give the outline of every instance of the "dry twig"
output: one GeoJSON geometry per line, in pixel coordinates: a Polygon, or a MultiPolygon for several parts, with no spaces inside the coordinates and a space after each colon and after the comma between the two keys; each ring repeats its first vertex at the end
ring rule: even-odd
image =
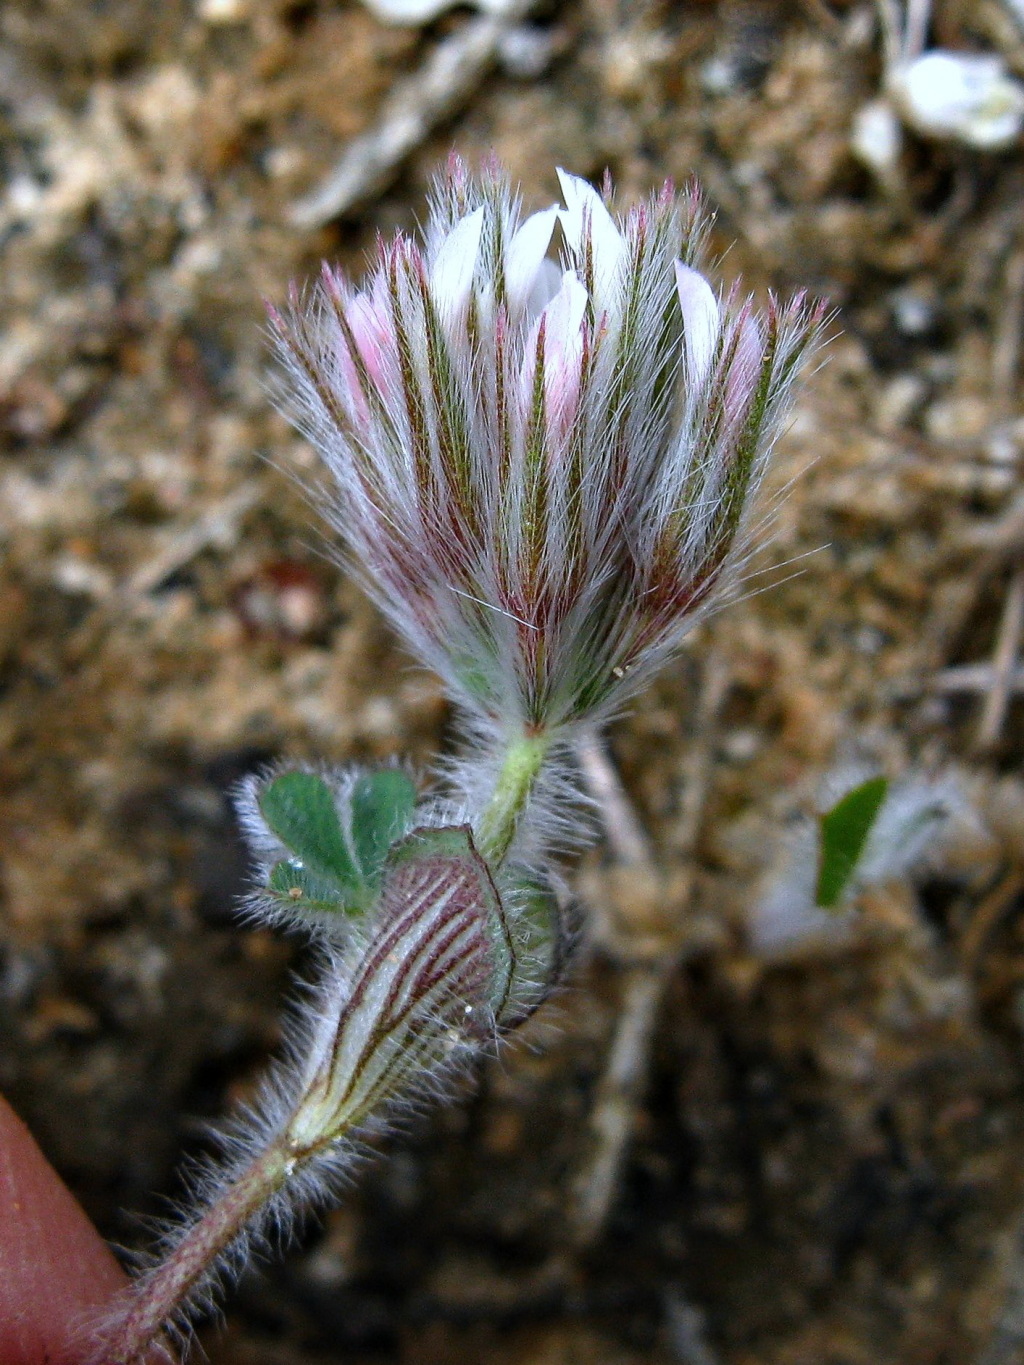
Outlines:
{"type": "Polygon", "coordinates": [[[1008,704],[1013,691],[1024,622],[1024,570],[1018,569],[1011,580],[1004,603],[991,668],[991,681],[977,731],[975,742],[976,749],[983,753],[991,750],[997,743],[1004,723],[1008,704]]]}
{"type": "Polygon", "coordinates": [[[653,845],[609,758],[597,733],[588,729],[578,744],[578,756],[588,790],[600,809],[608,845],[614,859],[621,864],[652,865],[655,855],[653,845]]]}
{"type": "Polygon", "coordinates": [[[508,0],[501,12],[469,20],[437,47],[419,71],[396,84],[387,99],[378,122],[368,132],[354,139],[322,185],[292,205],[288,216],[292,226],[305,230],[317,228],[344,214],[388,183],[403,161],[444,119],[454,113],[471,95],[494,62],[505,34],[528,15],[537,0],[508,0]]]}
{"type": "MultiPolygon", "coordinates": [[[[636,1108],[645,1085],[658,1010],[667,984],[677,964],[682,943],[682,927],[689,898],[689,886],[673,918],[679,930],[656,954],[641,955],[629,940],[628,925],[621,925],[606,945],[624,966],[620,1010],[603,1075],[597,1086],[589,1122],[590,1150],[573,1183],[570,1222],[573,1242],[579,1249],[594,1243],[607,1221],[635,1120],[636,1108]]],[[[608,757],[594,738],[587,738],[580,758],[588,785],[607,813],[608,842],[614,863],[652,872],[653,849],[608,757]]],[[[713,656],[706,665],[695,728],[697,737],[688,757],[679,842],[685,857],[693,859],[710,778],[715,725],[727,688],[727,674],[721,662],[713,656]]]]}
{"type": "MultiPolygon", "coordinates": [[[[987,699],[976,731],[975,748],[984,754],[996,744],[1003,725],[1009,698],[1020,689],[1018,657],[1024,623],[1024,570],[1015,571],[1004,604],[992,662],[940,670],[925,686],[931,692],[984,691],[987,699]]],[[[960,537],[960,549],[980,552],[951,600],[943,601],[925,632],[927,651],[935,660],[964,628],[984,586],[1007,562],[1019,557],[1024,546],[1024,497],[1018,496],[997,522],[972,529],[969,535],[960,537]]],[[[996,324],[990,360],[990,385],[993,408],[1003,420],[1013,413],[1015,398],[1015,383],[1020,360],[1021,333],[1024,326],[1024,249],[1018,244],[1009,254],[1004,271],[1003,306],[996,324]]]]}
{"type": "Polygon", "coordinates": [[[991,360],[991,385],[994,404],[1000,416],[1005,417],[1013,411],[1017,373],[1020,357],[1021,333],[1024,326],[1024,249],[1018,248],[1007,261],[1001,294],[1002,308],[994,330],[991,360]]]}
{"type": "Polygon", "coordinates": [[[985,948],[993,933],[1014,907],[1024,887],[1024,869],[1014,866],[1002,877],[998,883],[977,905],[961,941],[960,950],[966,972],[975,972],[985,948]]]}
{"type": "Polygon", "coordinates": [[[198,555],[211,546],[233,542],[236,524],[259,500],[259,491],[250,485],[244,485],[212,508],[194,523],[176,532],[158,553],[135,570],[125,585],[125,593],[130,597],[141,597],[153,591],[198,555]]]}
{"type": "MultiPolygon", "coordinates": [[[[909,698],[924,692],[935,695],[976,694],[988,693],[993,685],[993,667],[991,663],[977,663],[952,666],[935,673],[922,684],[915,682],[902,683],[893,688],[891,695],[899,699],[909,698]]],[[[1024,665],[1018,664],[1007,678],[1009,691],[1015,695],[1024,693],[1024,665]]]]}

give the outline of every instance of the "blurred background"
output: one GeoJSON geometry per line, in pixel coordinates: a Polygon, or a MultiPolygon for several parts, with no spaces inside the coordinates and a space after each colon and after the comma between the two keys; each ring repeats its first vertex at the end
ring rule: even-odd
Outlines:
{"type": "Polygon", "coordinates": [[[331,258],[358,274],[378,234],[416,225],[432,173],[453,146],[474,163],[496,151],[535,208],[556,199],[555,164],[598,181],[608,167],[624,204],[671,178],[698,177],[713,208],[723,276],[759,293],[811,288],[836,309],[825,361],[803,389],[772,480],[783,496],[745,597],[710,622],[611,736],[610,752],[650,843],[627,873],[603,843],[571,869],[584,926],[577,966],[562,998],[462,1096],[389,1141],[348,1201],[279,1261],[248,1273],[206,1348],[225,1365],[663,1365],[995,1365],[1024,1360],[1024,924],[1024,710],[1020,340],[1024,302],[1023,15],[1019,0],[939,0],[931,17],[861,0],[493,0],[484,11],[387,0],[59,0],[6,0],[0,12],[0,1084],[106,1236],[131,1248],[176,1190],[179,1157],[204,1150],[206,1124],[248,1094],[273,1050],[300,945],[232,920],[247,872],[228,797],[237,778],[273,756],[426,761],[448,743],[449,712],[433,678],[411,667],[340,568],[310,494],[317,466],[268,401],[264,308],[331,258]],[[842,934],[751,935],[750,906],[830,773],[845,766],[939,777],[957,792],[955,830],[918,875],[865,894],[842,934]],[[918,55],[953,54],[938,79],[910,80],[918,55]]]}

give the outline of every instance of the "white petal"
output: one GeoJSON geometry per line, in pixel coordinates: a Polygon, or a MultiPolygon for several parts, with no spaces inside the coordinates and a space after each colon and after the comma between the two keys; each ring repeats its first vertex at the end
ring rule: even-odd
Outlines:
{"type": "Polygon", "coordinates": [[[525,341],[521,379],[524,402],[530,403],[534,383],[538,339],[542,322],[544,327],[544,349],[543,358],[545,390],[549,401],[556,401],[570,389],[578,388],[579,364],[582,353],[582,325],[588,302],[587,291],[575,274],[569,270],[562,275],[560,286],[533,325],[525,341]]]}
{"type": "Polygon", "coordinates": [[[535,319],[546,307],[558,292],[561,283],[562,273],[558,264],[549,258],[544,258],[535,278],[530,295],[526,302],[524,316],[529,321],[535,319]]]}
{"type": "Polygon", "coordinates": [[[1024,87],[1010,78],[1002,59],[995,54],[965,53],[934,50],[897,69],[891,79],[892,94],[908,124],[926,136],[955,139],[977,148],[996,149],[1009,145],[1018,135],[1024,122],[1024,87]]]}
{"type": "Polygon", "coordinates": [[[683,320],[684,338],[688,384],[692,388],[702,385],[708,375],[720,334],[721,324],[719,303],[708,281],[697,271],[679,262],[675,262],[676,284],[683,320]]]}
{"type": "Polygon", "coordinates": [[[362,0],[366,8],[377,18],[383,22],[398,25],[416,25],[428,22],[450,7],[451,0],[362,0]]]}
{"type": "Polygon", "coordinates": [[[901,127],[895,111],[887,99],[878,99],[870,102],[861,107],[855,116],[851,133],[851,148],[855,156],[872,171],[884,179],[890,176],[896,168],[901,153],[902,139],[901,127]]]}
{"type": "Polygon", "coordinates": [[[544,383],[549,434],[564,433],[576,408],[580,390],[583,343],[582,327],[588,304],[588,292],[573,272],[566,272],[557,293],[544,310],[545,328],[544,353],[544,383]]]}
{"type": "Polygon", "coordinates": [[[553,347],[565,350],[580,343],[581,329],[588,301],[587,290],[573,271],[565,271],[558,291],[544,309],[545,327],[545,351],[553,347]]]}
{"type": "Polygon", "coordinates": [[[529,216],[514,234],[506,254],[505,273],[510,310],[514,318],[522,311],[530,299],[545,259],[559,211],[556,206],[529,216]]]}
{"type": "Polygon", "coordinates": [[[468,302],[478,255],[485,210],[481,207],[459,220],[443,240],[432,263],[430,275],[431,293],[440,312],[447,320],[456,317],[468,302]]]}
{"type": "Polygon", "coordinates": [[[605,290],[613,285],[619,265],[626,251],[626,244],[603,200],[594,188],[585,180],[558,169],[557,173],[567,208],[558,214],[571,251],[582,252],[584,231],[589,227],[592,244],[596,280],[605,290]]]}

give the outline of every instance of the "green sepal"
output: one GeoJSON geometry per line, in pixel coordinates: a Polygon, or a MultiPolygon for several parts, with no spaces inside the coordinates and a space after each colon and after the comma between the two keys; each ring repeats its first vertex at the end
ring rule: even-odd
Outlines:
{"type": "Polygon", "coordinates": [[[354,849],[365,882],[375,888],[379,886],[384,864],[390,848],[409,826],[416,804],[416,787],[407,774],[398,769],[386,769],[361,776],[354,785],[351,801],[351,826],[354,849]]]}
{"type": "Polygon", "coordinates": [[[289,860],[282,860],[273,866],[268,877],[266,891],[276,899],[299,913],[357,913],[358,907],[347,902],[335,884],[318,877],[300,864],[289,860]]]}
{"type": "Polygon", "coordinates": [[[285,773],[271,781],[259,795],[259,806],[266,823],[303,868],[338,888],[343,898],[354,901],[360,899],[361,879],[345,840],[333,792],[322,778],[310,772],[297,770],[285,773]]]}
{"type": "Polygon", "coordinates": [[[513,1026],[528,1017],[544,1000],[561,975],[564,949],[564,936],[561,911],[557,897],[549,884],[527,870],[510,868],[506,896],[513,909],[515,929],[514,964],[509,994],[509,1008],[501,1022],[513,1026]]]}
{"type": "Polygon", "coordinates": [[[390,849],[387,861],[389,867],[423,859],[454,859],[466,858],[484,864],[475,848],[470,825],[435,827],[417,827],[390,849]]]}
{"type": "Polygon", "coordinates": [[[815,903],[821,909],[835,909],[851,881],[864,852],[867,841],[888,792],[889,783],[885,777],[876,777],[866,781],[844,795],[830,810],[820,817],[820,851],[815,903]]]}

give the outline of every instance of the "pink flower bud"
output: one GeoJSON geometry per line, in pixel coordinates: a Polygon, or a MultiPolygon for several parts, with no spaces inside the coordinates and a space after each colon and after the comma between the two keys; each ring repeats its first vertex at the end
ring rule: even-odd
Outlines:
{"type": "Polygon", "coordinates": [[[371,293],[352,293],[343,279],[325,270],[323,280],[324,293],[347,319],[347,330],[337,338],[337,351],[341,374],[340,389],[346,400],[351,418],[357,428],[366,431],[370,418],[366,389],[368,381],[378,393],[385,393],[392,386],[395,363],[395,338],[386,311],[386,302],[378,288],[371,293]]]}

